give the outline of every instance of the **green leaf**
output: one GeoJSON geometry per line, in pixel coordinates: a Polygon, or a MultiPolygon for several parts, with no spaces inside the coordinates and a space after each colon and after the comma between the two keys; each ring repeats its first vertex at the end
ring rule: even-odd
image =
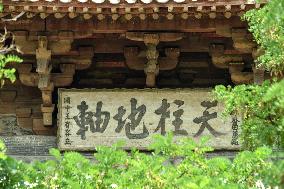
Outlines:
{"type": "Polygon", "coordinates": [[[58,160],[62,159],[61,158],[61,154],[59,150],[54,148],[51,148],[49,151],[50,155],[51,155],[57,159],[58,160]]]}

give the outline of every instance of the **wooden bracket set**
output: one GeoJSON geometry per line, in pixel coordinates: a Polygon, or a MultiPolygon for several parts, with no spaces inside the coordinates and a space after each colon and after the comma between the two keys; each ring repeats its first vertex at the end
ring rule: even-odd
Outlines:
{"type": "MultiPolygon", "coordinates": [[[[73,82],[73,78],[76,69],[86,69],[91,65],[93,53],[92,49],[87,47],[79,48],[78,53],[79,55],[75,57],[59,58],[59,60],[55,58],[53,59],[51,56],[54,51],[54,48],[51,50],[48,49],[48,40],[46,36],[39,36],[38,41],[38,46],[35,51],[36,59],[36,72],[32,72],[33,64],[29,63],[24,63],[17,66],[19,77],[21,83],[27,86],[38,87],[42,94],[42,99],[41,110],[43,118],[43,126],[53,126],[52,118],[52,114],[55,106],[52,100],[52,92],[54,91],[54,87],[60,87],[69,86],[73,82]],[[59,62],[59,66],[61,73],[52,73],[53,60],[55,62],[59,62]]],[[[53,42],[53,47],[58,45],[53,42]]]]}
{"type": "Polygon", "coordinates": [[[221,44],[212,44],[210,47],[210,52],[212,59],[212,61],[213,65],[219,68],[225,69],[229,69],[229,74],[230,72],[232,82],[236,84],[249,84],[254,82],[254,73],[252,72],[243,72],[245,65],[242,55],[234,54],[224,54],[224,51],[225,47],[221,44]]]}
{"type": "Polygon", "coordinates": [[[132,32],[126,33],[126,38],[131,40],[138,41],[143,41],[146,47],[146,52],[139,51],[138,47],[126,47],[124,50],[124,55],[126,60],[126,64],[129,69],[138,70],[144,70],[146,77],[146,87],[156,87],[156,78],[160,70],[170,70],[175,69],[177,65],[180,52],[179,48],[166,48],[165,53],[166,57],[159,57],[159,52],[156,48],[159,42],[163,42],[167,41],[168,42],[175,41],[179,40],[183,38],[183,33],[154,33],[132,32]]]}

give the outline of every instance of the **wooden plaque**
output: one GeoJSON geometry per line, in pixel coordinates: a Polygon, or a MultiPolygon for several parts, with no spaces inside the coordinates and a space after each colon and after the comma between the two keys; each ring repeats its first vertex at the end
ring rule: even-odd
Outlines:
{"type": "Polygon", "coordinates": [[[140,149],[146,149],[152,141],[152,134],[165,134],[170,131],[174,132],[175,138],[184,137],[190,137],[197,140],[202,136],[211,136],[209,144],[216,149],[239,149],[238,138],[238,129],[239,121],[235,116],[225,121],[221,118],[222,106],[219,102],[212,100],[210,89],[110,89],[59,89],[58,144],[59,149],[64,150],[94,150],[97,145],[111,145],[120,140],[124,140],[126,149],[133,147],[140,149]]]}

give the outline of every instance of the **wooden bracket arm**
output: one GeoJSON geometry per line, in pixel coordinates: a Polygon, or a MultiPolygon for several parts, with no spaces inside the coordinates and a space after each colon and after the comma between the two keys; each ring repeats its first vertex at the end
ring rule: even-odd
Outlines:
{"type": "Polygon", "coordinates": [[[73,77],[75,73],[75,64],[60,64],[60,71],[61,69],[62,73],[55,73],[51,74],[51,80],[54,84],[54,86],[59,87],[70,86],[73,81],[73,77]]]}
{"type": "Polygon", "coordinates": [[[166,57],[159,57],[158,61],[159,65],[159,69],[162,70],[171,70],[175,69],[178,63],[179,55],[180,57],[180,49],[178,48],[166,48],[165,51],[166,57]]]}
{"type": "Polygon", "coordinates": [[[233,55],[224,54],[225,48],[223,44],[211,44],[210,48],[210,53],[212,58],[212,62],[214,66],[218,68],[225,69],[229,68],[229,63],[236,62],[242,62],[243,60],[242,56],[240,55],[233,54],[233,55]]]}
{"type": "Polygon", "coordinates": [[[238,63],[230,63],[229,65],[229,69],[231,76],[231,80],[236,84],[251,84],[253,81],[253,73],[251,72],[242,72],[244,68],[244,63],[242,62],[238,63]]]}
{"type": "Polygon", "coordinates": [[[212,61],[213,65],[217,67],[218,68],[225,69],[229,68],[229,63],[236,62],[242,62],[243,60],[242,56],[240,55],[217,55],[213,54],[212,57],[212,61]]]}
{"type": "Polygon", "coordinates": [[[38,74],[36,73],[31,73],[32,69],[32,64],[20,64],[17,66],[17,70],[19,75],[19,79],[23,85],[28,86],[32,86],[34,87],[38,85],[38,74]]]}
{"type": "Polygon", "coordinates": [[[254,42],[253,41],[252,35],[248,33],[249,32],[245,29],[232,29],[232,36],[233,44],[234,48],[241,52],[246,53],[252,53],[253,49],[254,48],[256,47],[256,43],[254,42]]]}
{"type": "Polygon", "coordinates": [[[142,57],[137,56],[139,55],[139,51],[138,47],[126,47],[125,46],[124,51],[125,62],[128,68],[134,70],[143,70],[145,66],[147,59],[142,57]]]}
{"type": "Polygon", "coordinates": [[[79,56],[68,59],[66,61],[62,61],[65,62],[71,63],[75,64],[75,69],[78,70],[83,70],[89,68],[91,66],[94,54],[94,49],[95,48],[87,46],[89,47],[80,47],[78,48],[79,54],[79,56]]]}

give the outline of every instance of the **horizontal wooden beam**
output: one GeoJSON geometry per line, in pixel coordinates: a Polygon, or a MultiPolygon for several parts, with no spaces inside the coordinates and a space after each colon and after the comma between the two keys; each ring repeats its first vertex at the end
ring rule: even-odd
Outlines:
{"type": "Polygon", "coordinates": [[[47,17],[45,23],[41,19],[35,17],[31,19],[19,20],[14,22],[0,23],[0,27],[4,27],[6,25],[7,29],[11,31],[28,31],[28,36],[36,39],[38,34],[50,35],[55,37],[49,37],[49,40],[54,41],[61,39],[70,40],[74,39],[89,38],[93,38],[97,36],[97,34],[110,33],[122,34],[128,31],[137,31],[141,30],[146,31],[154,31],[156,30],[161,31],[161,30],[165,31],[186,32],[186,33],[193,32],[203,33],[210,32],[216,32],[219,25],[215,23],[222,23],[229,28],[241,28],[246,27],[246,23],[241,21],[239,17],[235,16],[230,17],[232,18],[226,20],[219,18],[213,20],[209,20],[205,18],[200,19],[196,19],[190,18],[186,20],[182,19],[174,19],[172,20],[162,19],[154,21],[149,19],[143,20],[137,20],[137,22],[128,21],[122,22],[114,22],[109,19],[105,19],[99,22],[93,19],[83,20],[78,17],[71,19],[64,17],[64,19],[57,19],[53,17],[47,17]],[[68,31],[68,33],[64,33],[63,31],[68,31]]]}

